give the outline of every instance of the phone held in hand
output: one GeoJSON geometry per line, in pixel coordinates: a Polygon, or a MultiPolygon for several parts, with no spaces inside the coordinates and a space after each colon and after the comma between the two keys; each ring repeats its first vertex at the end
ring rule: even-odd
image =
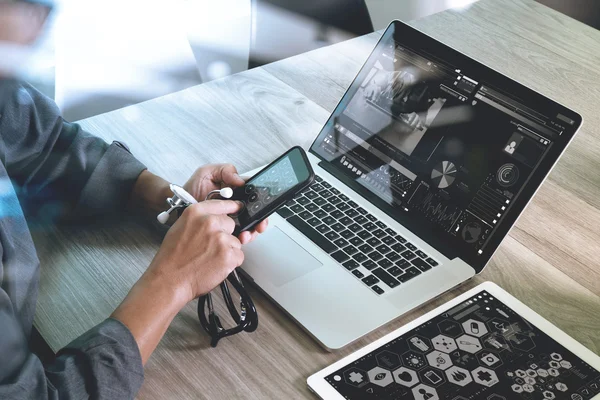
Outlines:
{"type": "Polygon", "coordinates": [[[281,206],[308,187],[313,181],[315,175],[304,150],[297,146],[292,148],[248,180],[244,186],[234,189],[232,200],[243,202],[243,208],[237,215],[233,217],[236,222],[234,236],[243,231],[249,230],[273,213],[281,206]]]}

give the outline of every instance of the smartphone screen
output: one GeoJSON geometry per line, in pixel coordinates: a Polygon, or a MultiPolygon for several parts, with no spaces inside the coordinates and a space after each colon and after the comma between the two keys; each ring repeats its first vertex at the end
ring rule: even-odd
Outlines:
{"type": "Polygon", "coordinates": [[[250,179],[245,186],[234,190],[233,199],[243,202],[245,207],[237,217],[236,222],[241,230],[246,230],[275,211],[278,207],[308,186],[312,181],[314,174],[304,151],[298,147],[294,147],[250,179]]]}

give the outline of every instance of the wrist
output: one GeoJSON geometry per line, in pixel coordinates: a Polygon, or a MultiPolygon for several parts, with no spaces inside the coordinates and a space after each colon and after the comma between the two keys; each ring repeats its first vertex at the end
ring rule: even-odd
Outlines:
{"type": "Polygon", "coordinates": [[[158,176],[153,174],[146,169],[139,176],[135,184],[130,197],[129,206],[133,210],[138,210],[148,214],[154,215],[164,210],[168,205],[166,200],[173,195],[168,182],[158,176]]]}

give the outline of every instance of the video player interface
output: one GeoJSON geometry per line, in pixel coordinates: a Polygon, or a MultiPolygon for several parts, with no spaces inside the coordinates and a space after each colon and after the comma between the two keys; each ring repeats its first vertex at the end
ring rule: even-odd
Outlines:
{"type": "Polygon", "coordinates": [[[600,373],[487,292],[483,291],[477,295],[326,377],[326,381],[346,399],[451,400],[588,400],[600,393],[600,373]]]}
{"type": "Polygon", "coordinates": [[[576,122],[563,116],[550,118],[456,68],[389,39],[387,43],[382,43],[368,61],[363,71],[313,145],[313,150],[339,172],[394,208],[394,213],[404,218],[401,222],[409,229],[419,225],[428,235],[448,244],[470,260],[483,253],[499,226],[528,181],[565,129],[576,122]]]}

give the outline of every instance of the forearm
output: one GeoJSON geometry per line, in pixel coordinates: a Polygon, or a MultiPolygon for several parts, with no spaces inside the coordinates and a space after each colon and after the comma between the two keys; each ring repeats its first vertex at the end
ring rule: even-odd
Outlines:
{"type": "Polygon", "coordinates": [[[140,351],[143,365],[145,364],[161,340],[174,317],[187,302],[189,295],[177,289],[175,285],[170,285],[165,280],[147,271],[134,286],[120,305],[111,316],[124,324],[131,332],[136,341],[140,351]]]}

